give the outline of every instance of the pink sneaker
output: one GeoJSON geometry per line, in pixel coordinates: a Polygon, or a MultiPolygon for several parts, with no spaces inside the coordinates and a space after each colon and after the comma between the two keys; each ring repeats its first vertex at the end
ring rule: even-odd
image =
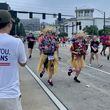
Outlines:
{"type": "Polygon", "coordinates": [[[53,86],[53,84],[52,80],[50,80],[52,81],[48,80],[48,84],[52,86],[53,86]]]}

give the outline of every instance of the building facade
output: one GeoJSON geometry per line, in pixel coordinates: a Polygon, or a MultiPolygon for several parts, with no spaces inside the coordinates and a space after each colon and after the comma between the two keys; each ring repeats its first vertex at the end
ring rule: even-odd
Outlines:
{"type": "MultiPolygon", "coordinates": [[[[72,35],[72,33],[78,33],[82,31],[86,26],[96,25],[100,31],[100,29],[103,29],[104,23],[104,17],[100,18],[99,17],[95,17],[93,16],[94,12],[94,9],[77,9],[76,11],[75,9],[76,17],[77,18],[66,19],[64,23],[63,24],[65,28],[65,32],[67,32],[69,37],[73,36],[72,35]]],[[[110,26],[110,18],[105,18],[105,26],[110,26]]]]}
{"type": "Polygon", "coordinates": [[[21,23],[22,23],[25,29],[26,30],[31,31],[29,30],[34,31],[39,31],[40,29],[40,19],[36,18],[32,18],[34,19],[21,19],[21,23]]]}

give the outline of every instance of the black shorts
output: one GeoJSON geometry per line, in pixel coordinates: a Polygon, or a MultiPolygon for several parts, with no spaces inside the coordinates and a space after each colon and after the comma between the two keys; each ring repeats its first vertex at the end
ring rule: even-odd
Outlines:
{"type": "Polygon", "coordinates": [[[86,45],[86,50],[88,50],[88,45],[86,45]]]}
{"type": "Polygon", "coordinates": [[[33,49],[34,45],[34,43],[28,43],[28,48],[29,48],[33,49]]]}
{"type": "Polygon", "coordinates": [[[98,53],[98,51],[91,51],[91,53],[95,53],[94,54],[98,53]]]}

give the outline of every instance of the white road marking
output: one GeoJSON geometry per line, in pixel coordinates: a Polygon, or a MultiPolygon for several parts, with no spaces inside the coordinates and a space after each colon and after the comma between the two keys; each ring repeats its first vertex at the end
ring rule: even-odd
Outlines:
{"type": "Polygon", "coordinates": [[[103,73],[105,73],[109,75],[110,75],[110,73],[102,70],[101,69],[97,69],[97,68],[86,65],[86,67],[99,71],[103,73]]]}
{"type": "MultiPolygon", "coordinates": [[[[87,86],[91,87],[96,90],[100,91],[100,92],[105,94],[109,96],[110,96],[109,92],[110,94],[110,92],[98,87],[91,82],[89,81],[90,82],[83,80],[82,83],[83,81],[82,85],[83,83],[85,87],[86,86],[87,88],[87,86]]],[[[80,72],[84,74],[86,73],[86,75],[90,76],[92,76],[87,73],[82,71],[80,72]]],[[[62,65],[66,66],[68,65],[61,62],[62,65]]],[[[76,75],[74,74],[73,72],[72,76],[76,75]]],[[[63,72],[62,68],[61,71],[63,72]]]]}
{"type": "Polygon", "coordinates": [[[60,110],[69,110],[61,103],[60,99],[59,101],[58,99],[47,87],[41,80],[40,78],[39,80],[39,77],[26,65],[27,70],[28,70],[35,79],[43,89],[51,99],[59,109],[60,110]]]}
{"type": "MultiPolygon", "coordinates": [[[[94,88],[94,89],[98,90],[103,93],[110,96],[110,94],[105,90],[98,87],[92,83],[89,82],[90,85],[89,86],[94,88]]],[[[102,70],[98,69],[97,68],[86,65],[86,67],[90,68],[91,69],[95,69],[93,70],[99,71],[106,74],[110,75],[110,73],[102,70]]],[[[67,64],[65,64],[62,62],[61,61],[62,65],[66,65],[67,67],[67,64]]],[[[81,72],[84,73],[86,72],[81,72]]],[[[36,48],[36,50],[37,50],[37,49],[36,48]]],[[[87,73],[87,75],[88,75],[88,74],[87,73]]],[[[87,85],[87,84],[86,83],[86,85],[87,85]]]]}

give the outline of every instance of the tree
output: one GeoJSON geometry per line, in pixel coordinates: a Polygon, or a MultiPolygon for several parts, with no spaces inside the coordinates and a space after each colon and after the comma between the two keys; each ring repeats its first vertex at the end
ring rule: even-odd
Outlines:
{"type": "Polygon", "coordinates": [[[21,22],[18,28],[18,32],[20,36],[26,36],[25,30],[23,24],[21,22]]]}
{"type": "Polygon", "coordinates": [[[92,25],[91,26],[87,26],[82,30],[85,32],[89,35],[98,35],[98,30],[97,26],[93,25],[95,26],[92,25]]]}
{"type": "Polygon", "coordinates": [[[59,38],[65,37],[68,37],[68,34],[64,32],[63,32],[59,34],[58,35],[59,38]]]}
{"type": "Polygon", "coordinates": [[[105,28],[105,32],[104,34],[104,29],[99,30],[98,32],[100,36],[105,35],[103,34],[108,35],[110,35],[110,28],[105,28]]]}
{"type": "Polygon", "coordinates": [[[26,36],[26,34],[23,24],[19,22],[16,28],[17,28],[17,35],[20,36],[26,36]]]}
{"type": "Polygon", "coordinates": [[[18,18],[14,18],[15,22],[13,24],[12,29],[10,33],[12,35],[16,35],[17,33],[18,26],[19,20],[18,18]]]}
{"type": "Polygon", "coordinates": [[[104,34],[104,29],[102,29],[98,31],[99,36],[105,35],[104,34]]]}

